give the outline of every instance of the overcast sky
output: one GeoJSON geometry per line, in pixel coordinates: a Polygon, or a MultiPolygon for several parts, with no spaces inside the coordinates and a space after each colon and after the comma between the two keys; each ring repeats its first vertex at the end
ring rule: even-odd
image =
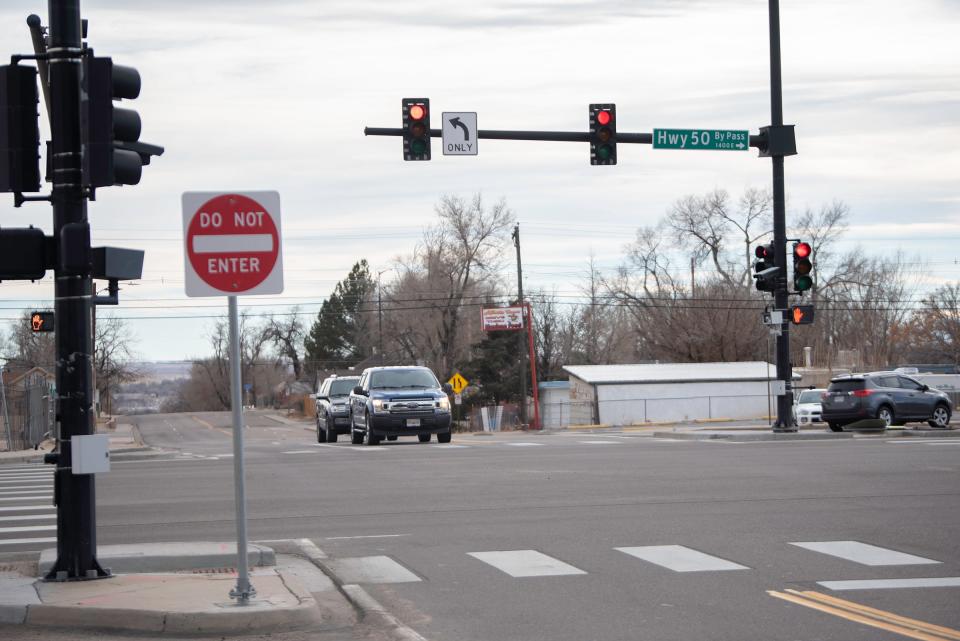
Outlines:
{"type": "MultiPolygon", "coordinates": [[[[678,197],[723,188],[738,196],[747,187],[770,187],[771,163],[751,152],[668,151],[621,143],[616,167],[591,167],[586,144],[480,140],[478,157],[444,157],[435,139],[432,162],[403,162],[399,137],[363,137],[363,126],[399,127],[401,97],[429,97],[433,111],[477,111],[479,128],[585,131],[590,102],[616,102],[619,131],[649,132],[655,127],[757,129],[770,123],[767,1],[759,0],[456,1],[292,0],[85,0],[81,5],[94,51],[141,70],[142,96],[132,104],[144,118],[142,140],[166,147],[135,187],[103,189],[89,208],[94,243],[146,249],[144,279],[121,290],[121,307],[107,311],[127,319],[142,359],[187,359],[204,354],[212,317],[225,312],[225,298],[185,298],[180,195],[185,191],[272,189],[281,195],[286,289],[282,297],[240,298],[255,309],[282,312],[299,303],[307,321],[355,261],[366,257],[375,272],[390,268],[396,256],[411,253],[441,194],[505,199],[521,224],[526,288],[548,287],[573,296],[591,253],[604,271],[616,268],[637,226],[655,224],[678,197]]],[[[872,254],[900,250],[924,262],[924,278],[930,287],[960,279],[960,3],[955,0],[782,0],[781,5],[785,123],[795,124],[799,154],[786,160],[788,210],[791,214],[841,199],[851,207],[851,224],[843,243],[872,254]]],[[[36,12],[47,23],[46,2],[4,0],[0,8],[0,52],[31,52],[25,17],[36,12]]],[[[3,282],[0,319],[15,319],[23,309],[52,304],[51,276],[39,284],[3,282]]],[[[10,196],[3,198],[1,225],[51,227],[50,206],[38,203],[15,210],[10,196]]]]}

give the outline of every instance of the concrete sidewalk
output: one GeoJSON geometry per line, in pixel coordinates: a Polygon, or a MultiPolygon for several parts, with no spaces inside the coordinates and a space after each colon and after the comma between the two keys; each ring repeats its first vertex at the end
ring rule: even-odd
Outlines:
{"type": "MultiPolygon", "coordinates": [[[[109,438],[109,446],[111,454],[122,453],[150,452],[154,450],[144,445],[135,426],[130,423],[115,423],[113,427],[103,424],[98,425],[97,434],[106,434],[109,438]]],[[[18,463],[38,463],[43,462],[43,455],[54,450],[55,444],[51,438],[40,444],[39,449],[32,449],[8,452],[0,452],[0,465],[18,463]]]]}
{"type": "MultiPolygon", "coordinates": [[[[316,563],[326,556],[308,540],[271,542],[273,547],[251,544],[250,580],[258,594],[244,606],[228,597],[236,582],[236,544],[210,542],[116,546],[100,546],[97,559],[106,567],[111,563],[125,568],[128,572],[93,581],[47,582],[38,578],[37,564],[13,564],[0,570],[0,623],[80,629],[93,635],[99,630],[132,632],[140,634],[206,636],[269,634],[296,631],[331,632],[352,630],[358,621],[357,608],[316,563]]],[[[40,566],[56,554],[45,550],[40,566]]]]}

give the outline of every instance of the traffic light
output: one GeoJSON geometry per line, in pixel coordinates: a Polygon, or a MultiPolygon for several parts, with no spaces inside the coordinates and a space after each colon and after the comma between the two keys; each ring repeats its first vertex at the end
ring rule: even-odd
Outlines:
{"type": "Polygon", "coordinates": [[[403,98],[402,103],[403,145],[403,156],[405,161],[431,160],[430,128],[430,111],[429,98],[403,98]]]}
{"type": "Polygon", "coordinates": [[[38,280],[44,277],[47,270],[54,268],[56,253],[54,239],[46,236],[41,228],[27,227],[29,228],[10,228],[0,229],[0,281],[15,280],[38,280]]]}
{"type": "Polygon", "coordinates": [[[589,105],[590,155],[591,165],[617,165],[616,112],[616,105],[611,103],[595,103],[589,105]]]}
{"type": "Polygon", "coordinates": [[[812,249],[810,244],[805,242],[795,242],[793,245],[793,267],[794,291],[801,293],[811,289],[813,285],[813,279],[811,275],[812,269],[812,249]]]}
{"type": "Polygon", "coordinates": [[[35,311],[31,313],[30,320],[31,331],[35,333],[47,332],[51,332],[55,331],[54,318],[54,312],[43,312],[35,311]]]}
{"type": "Polygon", "coordinates": [[[794,325],[812,324],[814,321],[814,305],[795,305],[790,308],[790,320],[794,325]]]}
{"type": "Polygon", "coordinates": [[[81,139],[83,160],[83,185],[93,188],[114,185],[134,185],[140,181],[143,165],[149,164],[151,156],[163,154],[163,147],[139,142],[141,131],[141,120],[137,111],[112,106],[114,99],[137,99],[141,89],[141,79],[137,69],[113,64],[111,58],[86,54],[83,59],[81,91],[81,139]]]}
{"type": "Polygon", "coordinates": [[[14,65],[0,66],[0,192],[36,192],[40,190],[38,105],[37,70],[33,67],[14,65]]]}
{"type": "Polygon", "coordinates": [[[753,276],[756,281],[756,288],[760,291],[774,292],[776,289],[776,278],[779,271],[775,262],[775,251],[773,242],[765,245],[758,245],[755,249],[755,255],[757,259],[754,264],[754,272],[753,276]]]}

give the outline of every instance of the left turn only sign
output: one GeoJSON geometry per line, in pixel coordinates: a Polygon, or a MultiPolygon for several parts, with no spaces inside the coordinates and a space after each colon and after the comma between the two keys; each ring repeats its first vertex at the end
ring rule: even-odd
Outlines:
{"type": "Polygon", "coordinates": [[[182,195],[184,233],[185,287],[187,296],[196,297],[234,295],[262,295],[283,293],[283,280],[279,194],[274,191],[256,192],[187,192],[182,195]]]}
{"type": "Polygon", "coordinates": [[[444,155],[478,155],[478,148],[477,141],[478,133],[476,112],[442,112],[442,142],[444,155]]]}

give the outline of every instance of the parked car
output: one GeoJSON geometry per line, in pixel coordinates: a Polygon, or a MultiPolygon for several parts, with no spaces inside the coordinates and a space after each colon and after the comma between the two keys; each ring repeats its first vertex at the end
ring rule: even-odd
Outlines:
{"type": "Polygon", "coordinates": [[[319,386],[315,396],[316,404],[316,430],[318,442],[335,443],[339,434],[347,434],[350,430],[350,417],[348,401],[350,393],[359,380],[359,377],[342,377],[332,376],[325,379],[319,386]]]}
{"type": "Polygon", "coordinates": [[[802,391],[795,397],[794,412],[794,417],[798,425],[802,426],[821,422],[821,405],[822,395],[827,391],[824,389],[808,389],[802,391]]]}
{"type": "Polygon", "coordinates": [[[431,370],[425,367],[398,366],[394,367],[375,367],[364,370],[349,397],[351,431],[353,444],[377,445],[383,437],[393,440],[400,436],[416,435],[421,442],[429,442],[434,433],[440,443],[449,443],[451,439],[451,417],[448,383],[442,387],[431,370]]]}
{"type": "Polygon", "coordinates": [[[822,400],[822,417],[833,431],[842,431],[844,426],[863,419],[880,419],[888,426],[925,421],[932,427],[947,428],[953,411],[952,401],[948,395],[904,375],[893,372],[876,372],[865,374],[857,374],[834,378],[822,400]]]}

